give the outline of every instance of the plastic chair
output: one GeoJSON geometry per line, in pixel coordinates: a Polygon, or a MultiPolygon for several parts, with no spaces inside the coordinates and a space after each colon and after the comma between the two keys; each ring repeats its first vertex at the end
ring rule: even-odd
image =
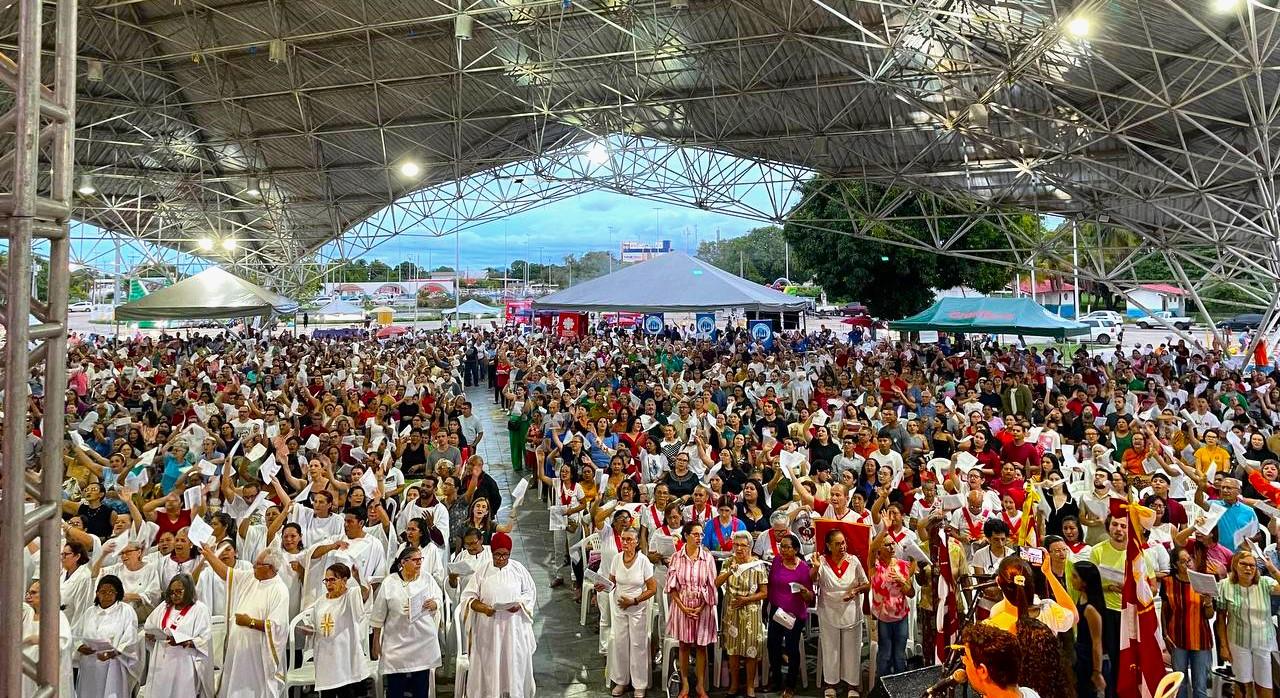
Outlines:
{"type": "MultiPolygon", "coordinates": [[[[679,641],[664,632],[661,645],[662,665],[662,682],[660,686],[665,687],[668,683],[671,667],[674,661],[678,661],[679,641]]],[[[710,684],[714,689],[719,687],[721,668],[721,654],[720,650],[721,644],[718,638],[707,650],[710,660],[708,670],[710,674],[710,684]]],[[[670,613],[669,606],[669,600],[664,594],[664,600],[666,604],[664,608],[664,617],[670,613]]]]}
{"type": "Polygon", "coordinates": [[[297,643],[297,633],[307,615],[305,611],[300,613],[290,621],[286,641],[286,664],[285,681],[286,691],[296,687],[314,686],[316,679],[314,657],[314,650],[306,647],[298,648],[297,643]]]}

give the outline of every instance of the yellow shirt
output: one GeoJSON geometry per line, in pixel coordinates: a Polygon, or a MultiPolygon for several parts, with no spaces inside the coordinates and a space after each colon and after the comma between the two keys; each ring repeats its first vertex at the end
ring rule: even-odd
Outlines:
{"type": "Polygon", "coordinates": [[[1229,471],[1230,455],[1228,451],[1219,445],[1206,445],[1201,446],[1194,454],[1197,467],[1201,473],[1207,475],[1211,465],[1216,464],[1216,471],[1225,473],[1229,471]]]}

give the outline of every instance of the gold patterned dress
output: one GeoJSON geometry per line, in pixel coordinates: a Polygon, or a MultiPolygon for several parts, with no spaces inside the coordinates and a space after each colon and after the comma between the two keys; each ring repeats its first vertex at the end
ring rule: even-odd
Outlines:
{"type": "MultiPolygon", "coordinates": [[[[762,619],[762,601],[756,601],[735,609],[726,601],[723,617],[724,645],[728,655],[757,659],[762,657],[765,640],[762,619]]],[[[761,560],[755,559],[742,564],[731,558],[725,564],[724,570],[730,573],[725,583],[726,599],[755,595],[768,580],[768,568],[761,560]]]]}

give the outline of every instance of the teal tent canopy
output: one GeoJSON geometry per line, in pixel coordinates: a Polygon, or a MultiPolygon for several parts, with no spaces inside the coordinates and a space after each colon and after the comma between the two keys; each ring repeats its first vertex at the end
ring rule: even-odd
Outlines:
{"type": "Polygon", "coordinates": [[[1028,298],[942,298],[929,308],[913,316],[889,323],[889,329],[903,331],[940,331],[957,333],[1014,334],[1051,337],[1061,339],[1072,336],[1090,334],[1088,325],[1058,317],[1028,298]]]}

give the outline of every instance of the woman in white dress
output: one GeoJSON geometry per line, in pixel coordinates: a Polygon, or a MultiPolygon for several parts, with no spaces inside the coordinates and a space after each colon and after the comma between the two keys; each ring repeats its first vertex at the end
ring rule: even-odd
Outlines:
{"type": "Polygon", "coordinates": [[[100,698],[130,698],[139,674],[141,659],[141,645],[136,612],[122,601],[124,594],[122,582],[114,575],[105,575],[97,584],[95,605],[84,611],[74,634],[81,642],[77,649],[76,663],[78,667],[76,690],[78,696],[100,698]]]}
{"type": "Polygon", "coordinates": [[[147,698],[211,698],[213,694],[211,623],[210,611],[203,603],[195,600],[195,583],[188,574],[179,574],[170,581],[163,601],[150,614],[144,624],[144,630],[153,642],[147,679],[147,698]]]}
{"type": "Polygon", "coordinates": [[[424,550],[408,547],[402,550],[397,562],[399,569],[384,579],[372,604],[370,619],[373,629],[371,655],[379,661],[388,696],[395,698],[429,698],[430,672],[439,668],[443,662],[439,635],[442,617],[443,594],[436,580],[424,571],[424,550]],[[420,604],[417,608],[410,608],[411,603],[420,604]]]}
{"type": "Polygon", "coordinates": [[[615,556],[607,572],[615,586],[611,596],[612,630],[608,656],[608,673],[613,685],[612,696],[621,696],[629,684],[636,698],[643,698],[649,684],[651,657],[649,622],[653,598],[657,589],[652,561],[638,552],[639,535],[636,529],[628,528],[621,532],[621,554],[615,556]]]}
{"type": "Polygon", "coordinates": [[[484,546],[482,534],[478,529],[468,528],[462,537],[462,548],[453,557],[448,575],[449,586],[460,594],[461,590],[465,588],[474,572],[487,566],[492,563],[492,555],[489,547],[484,546]]]}
{"type": "Polygon", "coordinates": [[[512,544],[510,537],[504,532],[497,532],[491,539],[492,563],[473,574],[461,596],[461,607],[465,609],[470,626],[469,637],[470,669],[467,674],[465,695],[471,698],[532,698],[535,693],[533,656],[537,648],[532,616],[536,603],[536,589],[532,577],[521,563],[510,559],[512,544]]]}
{"type": "Polygon", "coordinates": [[[369,590],[356,580],[356,584],[349,585],[353,569],[358,573],[358,568],[339,562],[328,565],[323,574],[325,594],[315,599],[305,611],[302,624],[315,634],[315,687],[322,698],[352,698],[367,695],[370,670],[364,640],[367,616],[365,602],[369,590]]]}
{"type": "Polygon", "coordinates": [[[63,571],[60,582],[60,597],[63,611],[74,628],[81,616],[94,603],[93,579],[87,550],[77,541],[69,540],[62,546],[61,563],[63,571]]]}
{"type": "Polygon", "coordinates": [[[848,553],[844,532],[834,527],[824,536],[826,555],[814,554],[811,572],[818,598],[816,608],[819,621],[819,650],[821,654],[825,698],[835,698],[838,684],[846,684],[852,696],[861,682],[860,663],[864,625],[862,596],[870,589],[869,579],[859,559],[848,553]]]}
{"type": "Polygon", "coordinates": [[[140,621],[146,619],[157,602],[157,595],[160,590],[158,574],[155,566],[146,563],[143,557],[143,545],[137,541],[128,541],[119,554],[120,562],[101,569],[102,575],[114,575],[120,579],[125,589],[124,602],[132,607],[138,615],[140,621]]]}
{"type": "MultiPolygon", "coordinates": [[[[40,581],[34,581],[28,586],[22,611],[22,641],[24,654],[34,662],[38,658],[39,629],[41,613],[40,596],[40,581]]],[[[59,687],[57,695],[68,696],[72,695],[72,680],[71,657],[72,629],[64,614],[59,610],[59,687]]],[[[23,698],[32,698],[37,687],[31,679],[23,676],[23,698]]]]}

